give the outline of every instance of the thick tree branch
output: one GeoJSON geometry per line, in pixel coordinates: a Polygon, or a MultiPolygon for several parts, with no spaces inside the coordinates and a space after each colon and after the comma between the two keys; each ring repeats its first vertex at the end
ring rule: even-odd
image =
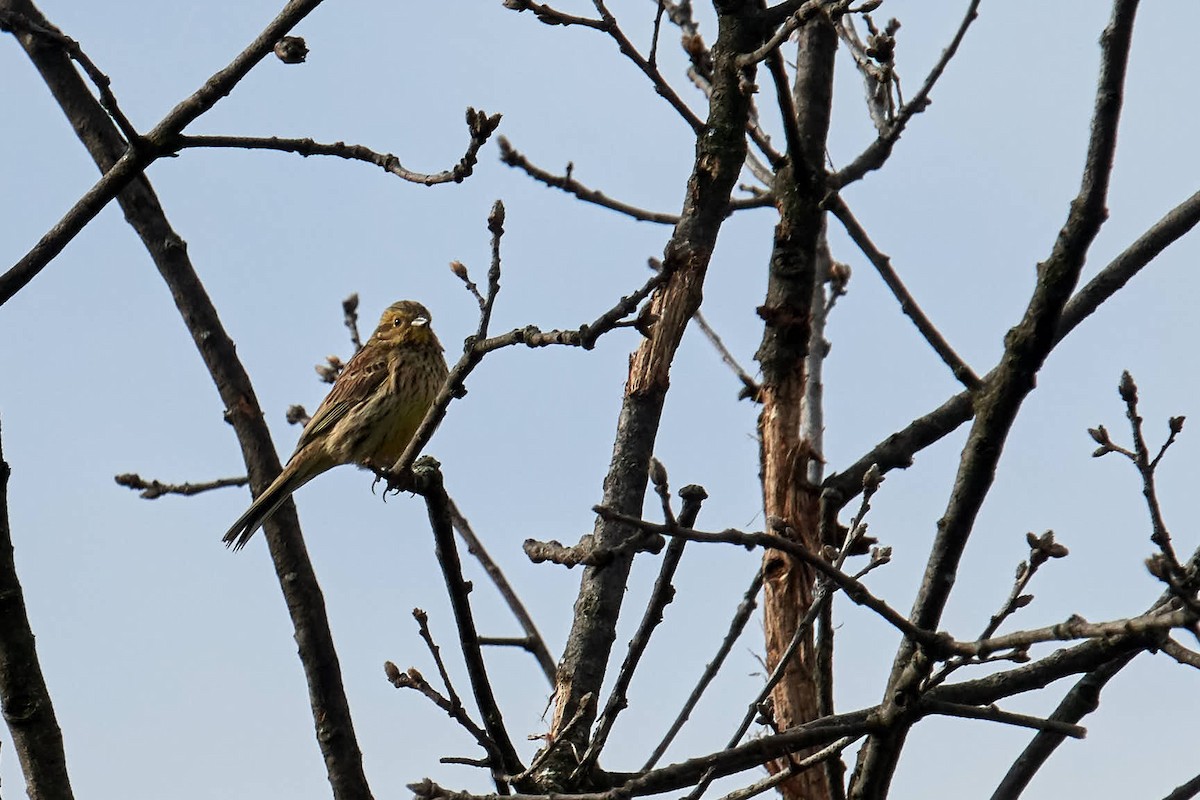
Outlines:
{"type": "Polygon", "coordinates": [[[29,621],[22,588],[17,574],[8,512],[7,489],[11,471],[0,447],[0,701],[26,783],[26,792],[31,800],[72,800],[73,795],[67,770],[62,736],[37,655],[34,636],[29,621]]]}
{"type": "MultiPolygon", "coordinates": [[[[1039,266],[1038,283],[1021,322],[1008,333],[1003,359],[975,402],[976,418],[968,437],[948,507],[941,521],[910,618],[919,629],[936,628],[950,593],[958,564],[972,531],[977,514],[991,486],[1007,435],[1026,396],[1034,387],[1035,377],[1054,345],[1054,335],[1063,310],[1077,282],[1088,250],[1107,215],[1105,204],[1112,167],[1137,0],[1115,0],[1112,19],[1101,37],[1102,61],[1081,188],[1048,259],[1039,266]]],[[[856,800],[876,800],[885,796],[905,738],[906,726],[899,726],[880,737],[871,737],[860,752],[859,767],[850,796],[856,800]]],[[[914,644],[906,640],[899,648],[885,694],[885,720],[903,716],[930,667],[918,663],[914,644]]]]}
{"type": "MultiPolygon", "coordinates": [[[[1054,335],[1055,346],[1060,342],[1168,247],[1190,232],[1200,221],[1200,191],[1169,211],[1079,290],[1064,308],[1054,335]]],[[[937,408],[889,436],[840,473],[831,474],[823,483],[825,490],[839,507],[851,501],[858,491],[864,474],[875,463],[884,471],[911,466],[915,455],[955,430],[972,417],[971,394],[964,391],[950,398],[937,408]]],[[[992,379],[990,374],[982,378],[985,383],[992,379]]]]}
{"type": "MultiPolygon", "coordinates": [[[[129,173],[118,198],[127,218],[139,235],[168,287],[218,390],[239,441],[253,488],[261,492],[282,469],[250,381],[187,254],[185,243],[170,226],[149,182],[136,171],[129,173]]],[[[294,505],[288,501],[264,526],[268,545],[295,630],[301,662],[305,670],[316,733],[335,799],[358,800],[370,797],[322,597],[302,539],[294,505]]],[[[119,187],[111,179],[120,164],[131,160],[123,139],[61,50],[39,47],[36,41],[22,39],[22,44],[106,178],[102,179],[115,195],[119,187]]],[[[264,33],[226,69],[214,76],[196,95],[179,105],[156,130],[161,134],[189,122],[231,88],[286,30],[316,6],[317,2],[292,2],[264,33]]],[[[34,20],[44,21],[29,0],[0,0],[0,6],[12,7],[34,20]]]]}
{"type": "MultiPolygon", "coordinates": [[[[1056,708],[1050,719],[1058,722],[1075,723],[1099,707],[1100,694],[1105,685],[1138,655],[1136,651],[1118,657],[1085,674],[1071,689],[1056,708]]],[[[992,800],[1007,800],[1018,797],[1050,756],[1067,737],[1061,732],[1050,730],[1041,730],[1030,742],[1014,762],[993,793],[992,800]]]]}

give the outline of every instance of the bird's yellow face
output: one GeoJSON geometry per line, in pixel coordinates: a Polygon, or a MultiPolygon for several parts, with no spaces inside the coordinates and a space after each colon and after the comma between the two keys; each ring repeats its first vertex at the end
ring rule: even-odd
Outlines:
{"type": "Polygon", "coordinates": [[[383,314],[372,338],[387,344],[413,346],[426,345],[431,343],[438,344],[430,326],[431,314],[422,304],[405,300],[392,304],[383,314]]]}

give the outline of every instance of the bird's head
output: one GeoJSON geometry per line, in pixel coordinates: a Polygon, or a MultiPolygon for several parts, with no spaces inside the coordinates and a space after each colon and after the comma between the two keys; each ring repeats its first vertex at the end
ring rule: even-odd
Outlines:
{"type": "Polygon", "coordinates": [[[402,300],[393,304],[384,312],[373,337],[385,343],[415,346],[433,344],[440,349],[440,345],[430,326],[432,314],[422,305],[414,301],[402,300]]]}

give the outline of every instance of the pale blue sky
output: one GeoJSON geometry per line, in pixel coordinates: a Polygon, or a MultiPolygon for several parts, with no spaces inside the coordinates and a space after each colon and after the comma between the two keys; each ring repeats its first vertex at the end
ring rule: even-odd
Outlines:
{"type": "MultiPolygon", "coordinates": [[[[328,797],[290,626],[261,537],[234,555],[219,538],[249,500],[245,489],[146,502],[111,481],[117,472],[191,482],[243,472],[218,397],[150,260],[114,205],[0,312],[0,409],[16,557],[79,797],[192,798],[328,797]]],[[[407,296],[427,303],[451,357],[475,323],[475,305],[445,265],[460,259],[482,280],[488,259],[487,209],[500,197],[508,207],[503,286],[494,326],[576,327],[646,280],[645,258],[660,254],[670,230],[574,202],[499,164],[494,142],[462,186],[415,187],[363,164],[262,152],[194,151],[154,164],[149,175],[250,371],[281,454],[289,453],[298,433],[282,419],[287,404],[317,405],[325,390],[311,370],[327,353],[348,354],[339,300],[358,291],[366,329],[389,302],[407,296]]],[[[634,204],[677,212],[693,151],[690,131],[600,33],[548,27],[486,0],[433,3],[330,0],[298,27],[312,53],[301,67],[269,59],[188,132],[341,139],[396,153],[407,167],[436,172],[461,156],[466,105],[505,114],[499,131],[532,160],[634,204]]],[[[1106,2],[986,2],[961,51],[884,169],[845,191],[847,201],[953,345],[980,374],[991,367],[1078,188],[1106,2]]],[[[1196,415],[1196,238],[1175,245],[1053,354],[1015,428],[943,624],[962,639],[977,633],[1005,596],[1027,532],[1053,528],[1073,553],[1038,576],[1019,626],[1134,614],[1160,592],[1141,564],[1152,548],[1135,472],[1114,457],[1093,462],[1086,428],[1101,422],[1125,438],[1116,383],[1123,368],[1138,378],[1150,432],[1159,437],[1170,414],[1196,415]]],[[[609,455],[633,332],[617,331],[593,350],[502,351],[485,361],[431,444],[451,492],[531,607],[556,656],[568,631],[578,573],[527,562],[519,548],[526,537],[572,541],[590,529],[609,455]]],[[[369,477],[347,467],[310,484],[297,497],[310,551],[323,587],[369,776],[377,798],[407,796],[406,783],[428,775],[451,787],[486,789],[481,773],[435,763],[442,755],[476,755],[474,745],[424,699],[384,682],[384,659],[434,674],[408,611],[425,607],[444,651],[453,652],[453,629],[419,498],[372,498],[369,477]]],[[[1092,250],[1085,279],[1198,186],[1193,44],[1200,7],[1186,0],[1156,0],[1139,13],[1107,224],[1092,250]]],[[[144,131],[250,41],[282,4],[265,0],[195,4],[45,0],[40,8],[106,70],[128,116],[144,131]]],[[[956,385],[834,222],[830,240],[855,274],[829,325],[827,459],[834,470],[955,391],[956,385]]],[[[1143,656],[1112,684],[1084,742],[1067,743],[1026,796],[1159,797],[1195,773],[1196,677],[1164,657],[1143,656]]],[[[702,528],[760,526],[754,410],[704,339],[691,330],[676,362],[658,452],[676,487],[699,482],[709,491],[702,528]]],[[[96,179],[96,170],[15,41],[1,46],[0,269],[16,261],[96,179]]],[[[603,765],[632,770],[659,737],[720,639],[757,560],[736,548],[689,549],[678,590],[603,765]]],[[[908,610],[962,445],[960,432],[887,480],[870,517],[872,533],[895,548],[895,562],[872,575],[871,585],[898,608],[908,610]]],[[[1028,738],[1025,732],[956,719],[919,726],[895,780],[894,797],[977,796],[989,791],[1028,738]]],[[[745,211],[725,224],[707,282],[704,313],[751,371],[773,214],[745,211]]],[[[675,760],[719,748],[760,684],[757,622],[667,758],[675,760]]],[[[837,699],[846,710],[878,702],[897,636],[870,616],[840,602],[837,699]]],[[[948,41],[966,3],[888,0],[879,15],[900,17],[899,70],[910,95],[948,41]]],[[[547,685],[529,656],[488,651],[513,738],[543,732],[547,685]]],[[[1161,498],[1181,551],[1196,547],[1195,436],[1188,428],[1160,472],[1161,498]]],[[[829,158],[843,166],[870,140],[859,80],[847,60],[840,63],[829,158]]],[[[518,631],[477,569],[475,603],[483,633],[508,636],[518,631]]],[[[611,6],[635,42],[646,48],[655,6],[647,0],[616,0],[611,6]]],[[[617,654],[631,631],[658,564],[647,557],[635,569],[617,654]]],[[[681,94],[699,110],[668,27],[659,56],[681,94]]],[[[0,775],[9,794],[22,782],[5,730],[0,775]]],[[[1048,713],[1065,688],[1007,704],[1013,710],[1048,713]]]]}

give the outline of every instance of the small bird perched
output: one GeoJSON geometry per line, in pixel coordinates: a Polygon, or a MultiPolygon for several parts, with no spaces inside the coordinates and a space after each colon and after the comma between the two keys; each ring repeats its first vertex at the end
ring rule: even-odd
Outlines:
{"type": "Polygon", "coordinates": [[[448,370],[440,344],[430,326],[431,314],[418,302],[403,300],[388,307],[371,337],[346,365],[331,389],[305,427],[294,452],[281,473],[224,535],[225,544],[240,550],[259,527],[301,486],[334,466],[351,463],[374,469],[387,469],[402,455],[447,377],[448,370]]]}

